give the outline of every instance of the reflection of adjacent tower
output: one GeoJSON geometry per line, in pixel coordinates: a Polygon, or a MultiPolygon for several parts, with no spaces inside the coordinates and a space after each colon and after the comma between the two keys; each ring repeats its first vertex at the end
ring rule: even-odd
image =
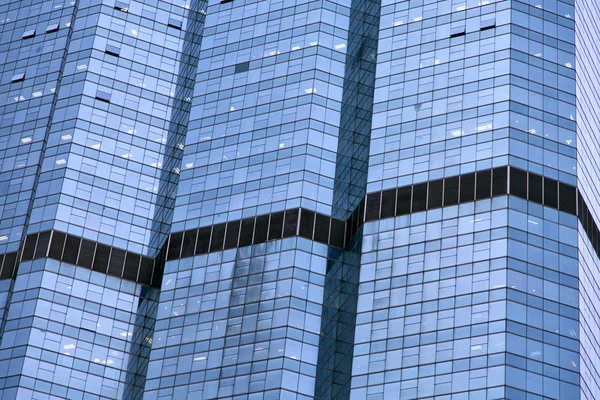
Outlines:
{"type": "Polygon", "coordinates": [[[527,398],[579,398],[579,337],[577,331],[578,300],[576,178],[573,6],[559,1],[528,5],[523,2],[438,2],[420,5],[399,1],[382,6],[366,206],[353,367],[351,399],[382,398],[527,398]]]}
{"type": "Polygon", "coordinates": [[[173,210],[175,205],[175,201],[184,147],[190,116],[191,103],[194,92],[195,80],[199,61],[201,40],[205,17],[206,1],[200,0],[192,0],[187,13],[185,30],[182,47],[179,57],[179,69],[175,76],[177,80],[170,119],[163,162],[154,212],[152,232],[153,236],[150,240],[150,247],[156,256],[168,238],[173,210]]]}
{"type": "MultiPolygon", "coordinates": [[[[362,218],[367,179],[369,147],[371,132],[379,18],[381,4],[377,1],[356,0],[351,3],[348,40],[343,88],[333,201],[333,216],[350,222],[354,219],[362,218]]],[[[356,234],[352,228],[346,230],[348,244],[344,250],[329,248],[327,271],[325,277],[317,373],[317,381],[314,397],[320,399],[348,399],[350,394],[352,359],[355,330],[362,237],[362,229],[358,228],[356,234]]]]}
{"type": "MultiPolygon", "coordinates": [[[[177,80],[163,162],[160,182],[157,195],[153,221],[152,234],[150,241],[151,254],[157,258],[161,257],[159,252],[167,241],[168,237],[181,164],[181,158],[189,121],[191,102],[194,90],[196,72],[197,72],[206,5],[205,1],[192,0],[188,10],[182,48],[179,58],[180,67],[176,76],[177,80]]],[[[160,291],[156,288],[148,288],[147,294],[140,299],[139,305],[136,316],[136,324],[138,328],[133,332],[131,352],[134,356],[129,359],[127,381],[123,398],[130,399],[143,399],[147,372],[156,320],[159,296],[160,291]]],[[[160,268],[163,262],[155,263],[155,268],[160,268]]],[[[155,275],[160,278],[160,273],[155,275]]]]}
{"type": "Polygon", "coordinates": [[[145,395],[156,396],[160,393],[205,398],[262,392],[266,398],[284,398],[296,393],[313,398],[319,390],[324,398],[344,397],[349,377],[349,342],[351,344],[357,263],[347,262],[354,254],[344,255],[344,224],[342,219],[353,212],[365,189],[365,174],[360,181],[360,162],[366,160],[374,61],[363,55],[374,48],[375,31],[361,26],[361,18],[371,26],[376,23],[377,6],[336,4],[338,12],[319,2],[292,8],[280,3],[261,4],[233,2],[209,7],[201,50],[207,57],[200,63],[183,161],[158,315],[145,395]],[[194,348],[188,356],[174,353],[175,348],[194,348]],[[346,67],[346,59],[353,59],[353,67],[346,67]],[[334,242],[337,248],[327,246],[321,242],[334,242]],[[366,9],[370,16],[357,16],[366,9]],[[329,337],[322,341],[322,328],[329,337]],[[324,388],[337,383],[333,391],[324,388]],[[205,242],[207,250],[198,253],[205,242]]]}

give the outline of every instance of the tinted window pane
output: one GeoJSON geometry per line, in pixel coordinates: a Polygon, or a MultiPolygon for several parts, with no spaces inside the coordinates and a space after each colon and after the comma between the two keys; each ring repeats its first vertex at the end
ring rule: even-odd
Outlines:
{"type": "Polygon", "coordinates": [[[34,234],[30,234],[26,236],[25,245],[22,253],[21,260],[23,261],[32,260],[34,256],[36,244],[37,244],[37,238],[38,234],[36,233],[34,234]]]}
{"type": "Polygon", "coordinates": [[[47,231],[39,234],[38,241],[36,248],[35,254],[34,258],[41,258],[46,257],[46,256],[51,235],[51,231],[47,231]]]}
{"type": "Polygon", "coordinates": [[[491,170],[486,170],[477,172],[476,187],[476,199],[483,199],[491,197],[491,170]]]}
{"type": "Polygon", "coordinates": [[[240,247],[245,246],[252,244],[254,228],[254,224],[255,218],[248,218],[243,220],[242,220],[239,244],[240,247]]]}
{"type": "Polygon", "coordinates": [[[544,177],[544,204],[549,207],[558,208],[558,194],[557,181],[550,178],[544,177]]]}
{"type": "Polygon", "coordinates": [[[199,229],[198,234],[195,254],[204,254],[208,253],[210,241],[211,233],[211,226],[205,227],[199,229]]]}
{"type": "Polygon", "coordinates": [[[507,193],[507,167],[494,168],[493,173],[492,194],[493,196],[504,195],[507,193]]]}
{"type": "Polygon", "coordinates": [[[172,260],[180,258],[181,247],[183,238],[183,232],[173,233],[170,237],[169,246],[167,256],[167,260],[172,260]]]}
{"type": "Polygon", "coordinates": [[[196,228],[185,232],[183,238],[182,249],[181,254],[181,258],[193,256],[196,244],[197,232],[196,228]]]}
{"type": "Polygon", "coordinates": [[[381,207],[381,214],[380,216],[382,219],[392,217],[395,215],[396,199],[396,188],[391,190],[387,190],[382,192],[381,207]]]}
{"type": "Polygon", "coordinates": [[[529,176],[528,188],[528,192],[529,200],[537,203],[541,204],[543,199],[542,180],[542,176],[535,174],[530,173],[529,176]]]}
{"type": "Polygon", "coordinates": [[[412,189],[411,185],[406,187],[402,187],[398,189],[397,202],[397,208],[396,215],[402,215],[409,214],[411,209],[411,203],[412,189]]]}
{"type": "Polygon", "coordinates": [[[367,195],[367,203],[365,220],[368,221],[379,219],[379,214],[381,198],[381,192],[372,193],[367,195]]]}
{"type": "Polygon", "coordinates": [[[139,272],[138,281],[143,284],[150,285],[151,283],[154,260],[148,257],[142,257],[139,272]]]}
{"type": "Polygon", "coordinates": [[[459,191],[458,193],[459,185],[459,177],[451,177],[446,179],[445,178],[444,187],[444,205],[446,206],[458,204],[458,199],[459,191]]]}
{"type": "Polygon", "coordinates": [[[576,191],[575,187],[566,184],[560,183],[559,186],[559,210],[569,213],[574,214],[576,213],[576,191]]]}
{"type": "Polygon", "coordinates": [[[299,230],[300,236],[310,239],[312,239],[312,235],[314,223],[314,212],[302,208],[300,216],[300,226],[299,230]]]}
{"type": "Polygon", "coordinates": [[[460,175],[460,201],[461,203],[473,201],[474,199],[475,191],[474,187],[475,183],[475,173],[460,175]]]}
{"type": "Polygon", "coordinates": [[[226,224],[224,223],[222,224],[214,225],[213,227],[211,239],[210,250],[211,252],[215,251],[219,251],[223,249],[224,241],[224,237],[226,228],[226,224]]]}
{"type": "Polygon", "coordinates": [[[283,233],[283,237],[296,236],[299,212],[298,208],[293,210],[286,211],[285,218],[283,233]]]}
{"type": "Polygon", "coordinates": [[[269,215],[265,215],[257,217],[256,222],[254,235],[254,239],[253,243],[262,243],[266,242],[267,238],[269,219],[269,215]]]}
{"type": "Polygon", "coordinates": [[[443,180],[437,180],[429,182],[428,205],[429,210],[433,208],[438,208],[442,206],[443,184],[443,180]]]}
{"type": "Polygon", "coordinates": [[[331,245],[336,247],[343,248],[345,243],[344,241],[345,225],[344,221],[339,220],[332,217],[331,223],[330,242],[331,245]]]}
{"type": "Polygon", "coordinates": [[[284,212],[279,212],[271,214],[269,232],[269,240],[278,239],[282,237],[283,224],[284,212]]]}
{"type": "Polygon", "coordinates": [[[427,196],[427,183],[422,183],[413,186],[412,210],[412,212],[417,212],[426,210],[427,196]]]}
{"type": "Polygon", "coordinates": [[[62,259],[62,253],[66,236],[64,233],[53,231],[52,236],[48,257],[58,260],[62,259]]]}
{"type": "Polygon", "coordinates": [[[123,278],[129,280],[136,281],[140,262],[140,255],[134,254],[130,252],[127,252],[125,261],[125,265],[123,273],[123,278]]]}
{"type": "Polygon", "coordinates": [[[96,243],[82,238],[80,249],[80,253],[78,258],[77,265],[88,268],[92,268],[95,250],[96,248],[96,243]]]}
{"type": "Polygon", "coordinates": [[[510,168],[510,194],[526,199],[527,197],[527,172],[525,171],[514,168],[510,168]]]}
{"type": "Polygon", "coordinates": [[[316,217],[315,227],[314,240],[323,243],[328,243],[329,233],[330,218],[321,214],[317,214],[316,217]]]}
{"type": "Polygon", "coordinates": [[[125,255],[125,251],[120,249],[112,248],[109,265],[108,270],[108,274],[120,277],[122,273],[124,265],[125,255]]]}
{"type": "Polygon", "coordinates": [[[71,264],[76,264],[78,253],[79,252],[80,238],[68,234],[66,241],[62,260],[71,264]]]}
{"type": "Polygon", "coordinates": [[[10,278],[14,276],[14,271],[16,266],[16,262],[18,253],[15,252],[5,254],[4,259],[2,266],[2,270],[0,274],[0,279],[5,279],[10,278]]]}
{"type": "Polygon", "coordinates": [[[240,229],[241,221],[237,219],[237,221],[228,222],[227,227],[226,236],[224,248],[229,249],[237,247],[238,243],[240,229]]]}
{"type": "Polygon", "coordinates": [[[96,251],[93,264],[93,270],[104,272],[107,270],[110,253],[110,247],[102,244],[98,243],[96,247],[96,251]]]}

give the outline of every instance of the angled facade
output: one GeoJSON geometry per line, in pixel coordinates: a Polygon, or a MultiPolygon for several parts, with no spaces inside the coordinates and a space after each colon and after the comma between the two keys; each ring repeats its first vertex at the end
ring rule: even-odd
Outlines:
{"type": "Polygon", "coordinates": [[[598,4],[587,0],[325,0],[307,1],[197,0],[7,1],[0,2],[0,399],[294,399],[355,400],[600,399],[598,287],[600,236],[598,109],[598,4]]]}

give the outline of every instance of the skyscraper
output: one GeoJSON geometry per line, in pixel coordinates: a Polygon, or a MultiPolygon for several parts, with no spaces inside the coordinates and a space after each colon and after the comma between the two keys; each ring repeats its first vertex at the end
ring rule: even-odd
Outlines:
{"type": "Polygon", "coordinates": [[[472,399],[600,399],[598,285],[600,270],[598,105],[599,4],[588,0],[353,0],[349,1],[59,0],[4,1],[0,3],[0,398],[139,399],[472,399]]]}

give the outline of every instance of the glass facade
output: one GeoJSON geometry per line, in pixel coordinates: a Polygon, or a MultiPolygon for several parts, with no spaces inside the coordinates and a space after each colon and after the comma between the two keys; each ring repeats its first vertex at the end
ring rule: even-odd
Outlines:
{"type": "Polygon", "coordinates": [[[210,0],[22,0],[0,2],[0,398],[139,399],[348,399],[357,400],[600,399],[598,285],[600,270],[600,231],[598,113],[598,5],[590,0],[210,0]]]}

